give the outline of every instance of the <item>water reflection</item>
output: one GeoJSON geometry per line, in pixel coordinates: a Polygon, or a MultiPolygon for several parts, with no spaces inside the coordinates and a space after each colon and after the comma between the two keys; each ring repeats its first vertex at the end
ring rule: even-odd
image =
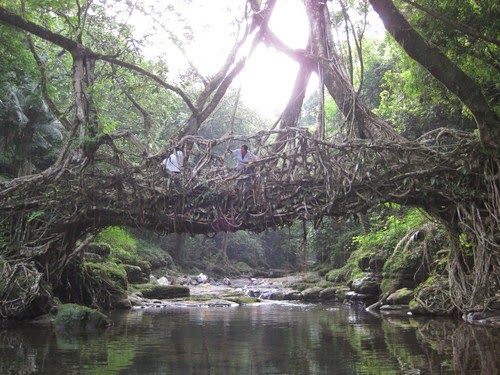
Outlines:
{"type": "Polygon", "coordinates": [[[497,374],[500,365],[497,355],[500,349],[499,330],[468,325],[458,320],[408,317],[378,317],[365,312],[362,308],[337,305],[316,305],[264,303],[259,305],[231,308],[169,308],[112,313],[115,326],[105,331],[76,335],[63,335],[44,327],[30,326],[0,329],[0,374],[7,374],[210,374],[497,374]]]}

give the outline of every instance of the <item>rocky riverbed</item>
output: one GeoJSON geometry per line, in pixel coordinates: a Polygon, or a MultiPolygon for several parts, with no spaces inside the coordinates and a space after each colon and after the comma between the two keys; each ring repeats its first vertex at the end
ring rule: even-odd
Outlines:
{"type": "MultiPolygon", "coordinates": [[[[156,296],[139,292],[133,292],[129,297],[130,307],[134,309],[141,308],[158,308],[170,306],[192,306],[196,307],[207,306],[234,306],[266,300],[301,300],[313,302],[343,300],[348,289],[344,287],[333,288],[329,286],[323,287],[316,285],[322,280],[316,273],[306,273],[302,274],[273,278],[241,278],[226,280],[226,283],[213,281],[202,283],[191,282],[180,285],[165,285],[163,288],[180,288],[186,292],[184,296],[172,298],[161,298],[160,293],[156,296]]],[[[159,291],[163,289],[157,287],[159,291]]]]}

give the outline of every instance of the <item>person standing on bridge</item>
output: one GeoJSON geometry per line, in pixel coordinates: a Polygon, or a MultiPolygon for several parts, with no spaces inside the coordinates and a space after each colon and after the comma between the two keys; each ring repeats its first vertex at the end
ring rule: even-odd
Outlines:
{"type": "Polygon", "coordinates": [[[168,190],[170,183],[171,177],[180,174],[183,166],[184,159],[184,155],[182,151],[179,147],[175,147],[174,151],[166,158],[161,162],[164,172],[166,179],[166,186],[168,190]]]}
{"type": "Polygon", "coordinates": [[[239,181],[238,187],[246,187],[251,180],[251,176],[253,173],[253,168],[249,165],[253,162],[257,160],[257,156],[248,150],[248,145],[244,144],[237,149],[231,150],[228,145],[227,152],[232,154],[236,161],[236,171],[242,172],[246,175],[243,179],[239,181]]]}
{"type": "MultiPolygon", "coordinates": [[[[227,153],[232,153],[233,157],[235,158],[237,163],[236,168],[237,172],[243,171],[248,165],[257,160],[257,156],[248,150],[248,145],[244,144],[237,149],[231,150],[228,145],[227,153]]],[[[246,173],[248,174],[252,172],[251,171],[246,173]]],[[[250,167],[246,169],[251,169],[250,167]]]]}

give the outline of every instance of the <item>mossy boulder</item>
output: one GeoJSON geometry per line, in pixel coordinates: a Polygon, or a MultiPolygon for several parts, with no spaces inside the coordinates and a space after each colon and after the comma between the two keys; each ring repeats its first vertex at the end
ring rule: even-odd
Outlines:
{"type": "Polygon", "coordinates": [[[386,261],[383,271],[384,282],[382,285],[382,290],[384,293],[403,288],[408,288],[413,289],[421,282],[425,280],[427,274],[421,266],[422,264],[423,248],[422,244],[403,251],[397,251],[386,261]]]}
{"type": "Polygon", "coordinates": [[[189,287],[180,285],[170,285],[148,284],[142,284],[138,285],[134,285],[137,291],[141,292],[144,298],[153,299],[168,299],[188,297],[190,296],[190,291],[189,287]]]}
{"type": "Polygon", "coordinates": [[[128,288],[128,284],[126,271],[124,265],[111,262],[99,263],[86,262],[85,266],[88,272],[96,279],[101,279],[106,282],[111,283],[117,289],[121,289],[125,290],[128,288]]]}
{"type": "Polygon", "coordinates": [[[337,287],[327,287],[320,292],[319,295],[320,300],[325,301],[333,301],[337,299],[337,287]]]}
{"type": "Polygon", "coordinates": [[[65,331],[84,330],[90,330],[106,328],[112,324],[108,317],[102,313],[98,311],[85,306],[81,306],[76,304],[62,304],[60,307],[54,321],[54,325],[56,329],[65,331]]]}
{"type": "Polygon", "coordinates": [[[116,303],[127,297],[128,283],[126,270],[123,265],[111,262],[97,263],[89,262],[85,262],[85,268],[88,275],[86,287],[91,290],[95,300],[94,303],[98,303],[99,307],[103,309],[111,309],[115,307],[116,303]]]}
{"type": "Polygon", "coordinates": [[[380,277],[373,273],[367,273],[364,277],[353,280],[351,288],[355,293],[367,295],[372,296],[376,296],[380,294],[380,277]]]}
{"type": "Polygon", "coordinates": [[[105,258],[110,256],[111,252],[111,247],[106,244],[91,243],[85,247],[85,251],[86,253],[99,255],[101,257],[105,258]]]}
{"type": "Polygon", "coordinates": [[[413,290],[411,290],[407,288],[402,288],[393,293],[392,293],[387,297],[386,301],[388,304],[395,305],[408,305],[413,298],[414,295],[413,290]]]}
{"type": "Polygon", "coordinates": [[[314,287],[308,288],[302,291],[303,299],[306,301],[319,301],[320,299],[320,294],[324,289],[324,288],[316,286],[314,287]]]}
{"type": "Polygon", "coordinates": [[[147,283],[149,280],[149,275],[143,272],[142,268],[138,266],[134,265],[128,265],[128,264],[123,266],[126,272],[127,280],[128,282],[132,284],[136,284],[147,283]]]}
{"type": "Polygon", "coordinates": [[[364,272],[368,272],[370,271],[370,267],[369,265],[371,258],[371,254],[365,254],[357,259],[357,264],[360,270],[364,272]]]}
{"type": "Polygon", "coordinates": [[[415,298],[409,304],[410,311],[415,314],[447,315],[451,315],[456,313],[456,308],[453,304],[450,297],[449,284],[448,280],[446,278],[439,276],[435,276],[428,279],[415,290],[415,298]]]}
{"type": "Polygon", "coordinates": [[[427,223],[408,233],[400,242],[391,255],[384,264],[382,275],[384,280],[381,285],[382,293],[390,293],[403,288],[413,289],[428,278],[437,253],[447,242],[436,223],[427,223]]]}
{"type": "Polygon", "coordinates": [[[326,273],[325,278],[327,281],[335,283],[346,282],[347,280],[346,274],[343,269],[332,269],[326,273]]]}

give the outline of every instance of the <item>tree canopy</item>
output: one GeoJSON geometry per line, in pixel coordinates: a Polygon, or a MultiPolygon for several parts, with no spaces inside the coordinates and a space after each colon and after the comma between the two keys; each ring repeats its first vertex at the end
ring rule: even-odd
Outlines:
{"type": "MultiPolygon", "coordinates": [[[[173,4],[161,2],[132,6],[126,2],[66,1],[23,1],[13,4],[0,0],[0,23],[5,63],[2,68],[3,93],[13,93],[14,88],[26,87],[22,81],[37,82],[34,97],[44,101],[35,114],[27,116],[28,107],[9,105],[2,116],[3,134],[12,134],[15,126],[22,130],[16,155],[26,161],[36,155],[23,149],[40,142],[43,132],[56,127],[65,138],[52,164],[38,163],[37,168],[17,167],[18,176],[1,184],[3,257],[42,275],[54,286],[61,282],[61,271],[98,229],[108,225],[140,226],[167,232],[210,232],[221,228],[212,224],[220,217],[228,224],[222,230],[244,229],[259,230],[300,220],[313,220],[360,211],[386,200],[421,207],[447,225],[453,246],[450,263],[455,304],[463,311],[483,302],[496,293],[500,285],[499,154],[497,23],[485,24],[483,18],[495,20],[495,1],[447,3],[437,7],[434,0],[410,1],[370,0],[357,9],[358,2],[304,0],[301,9],[307,15],[309,35],[303,48],[289,47],[272,29],[276,0],[234,2],[222,22],[235,28],[227,37],[233,42],[217,71],[206,75],[188,57],[186,70],[174,79],[168,59],[150,59],[142,54],[143,42],[137,39],[126,17],[140,10],[163,39],[172,41],[182,55],[193,34],[187,18],[184,25],[177,6],[196,6],[191,2],[173,4]],[[257,135],[236,136],[240,92],[233,87],[260,44],[269,47],[299,64],[289,100],[274,128],[256,129],[257,135]],[[261,150],[253,189],[240,196],[229,183],[240,176],[228,177],[220,159],[226,142],[244,140],[261,150]],[[352,20],[374,10],[393,39],[388,43],[393,60],[364,61],[364,24],[352,20]],[[161,186],[159,163],[174,145],[182,147],[192,162],[189,176],[180,190],[167,191],[161,186]],[[317,121],[313,134],[299,122],[307,106],[306,93],[311,77],[319,77],[317,121]],[[228,114],[225,131],[206,132],[205,125],[212,123],[224,105],[228,114]],[[397,111],[398,101],[416,103],[412,117],[397,111]],[[184,38],[168,28],[167,18],[178,17],[184,38]],[[425,109],[437,111],[440,104],[449,108],[440,116],[428,116],[425,109]],[[427,133],[412,128],[414,119],[428,129],[427,133]],[[425,123],[439,117],[441,128],[425,123]],[[200,138],[202,132],[218,137],[210,139],[200,138]],[[375,82],[382,78],[385,91],[375,82]]],[[[17,310],[14,304],[3,309],[17,310]]],[[[213,40],[213,50],[220,41],[213,40]]]]}

